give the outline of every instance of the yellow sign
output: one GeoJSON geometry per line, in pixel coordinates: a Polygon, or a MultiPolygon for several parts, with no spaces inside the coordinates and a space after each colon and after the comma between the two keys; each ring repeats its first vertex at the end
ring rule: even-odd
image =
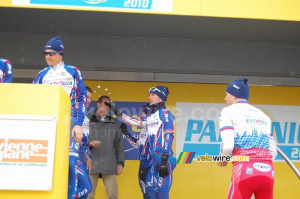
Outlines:
{"type": "Polygon", "coordinates": [[[1,125],[0,138],[0,165],[1,169],[0,174],[0,198],[19,199],[63,199],[67,198],[68,187],[69,153],[70,120],[71,106],[70,99],[66,92],[59,86],[53,85],[19,84],[0,84],[0,91],[1,95],[0,102],[0,121],[1,125]],[[7,176],[11,171],[14,175],[13,181],[8,185],[9,180],[13,175],[7,176]],[[33,186],[34,182],[37,186],[33,186]],[[37,180],[41,177],[43,179],[37,180]]]}
{"type": "Polygon", "coordinates": [[[1,0],[0,6],[9,7],[38,8],[54,9],[79,10],[107,11],[120,12],[145,13],[179,15],[202,16],[216,17],[237,18],[262,19],[296,21],[300,21],[300,2],[296,0],[239,0],[179,0],[103,0],[66,0],[62,1],[58,0],[50,0],[46,1],[40,0],[1,0]]]}

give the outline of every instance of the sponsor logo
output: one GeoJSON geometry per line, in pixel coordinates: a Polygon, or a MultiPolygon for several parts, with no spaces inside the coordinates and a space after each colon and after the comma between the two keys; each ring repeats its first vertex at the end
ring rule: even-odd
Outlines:
{"type": "Polygon", "coordinates": [[[163,183],[163,178],[161,177],[159,177],[158,182],[159,187],[161,187],[163,183]]]}
{"type": "Polygon", "coordinates": [[[83,0],[83,2],[90,4],[97,4],[104,3],[108,0],[83,0]]]}
{"type": "Polygon", "coordinates": [[[157,121],[153,122],[151,122],[146,125],[149,127],[153,127],[158,125],[160,123],[157,121]]]}
{"type": "Polygon", "coordinates": [[[6,63],[8,67],[8,72],[6,73],[11,74],[12,74],[12,68],[11,63],[7,60],[5,60],[6,63]]]}
{"type": "Polygon", "coordinates": [[[88,192],[89,191],[85,188],[84,190],[78,193],[78,197],[80,197],[87,194],[88,192]]]}
{"type": "Polygon", "coordinates": [[[165,113],[165,122],[169,122],[168,117],[168,113],[166,111],[165,113]]]}
{"type": "Polygon", "coordinates": [[[237,89],[240,89],[240,87],[234,84],[233,87],[237,89]]]}
{"type": "Polygon", "coordinates": [[[195,152],[181,152],[178,159],[177,160],[177,164],[181,163],[186,164],[191,164],[192,161],[195,155],[195,152]]]}
{"type": "Polygon", "coordinates": [[[61,72],[60,75],[62,76],[66,76],[66,72],[61,72]]]}
{"type": "Polygon", "coordinates": [[[266,125],[267,125],[267,122],[264,120],[253,119],[249,118],[251,119],[246,119],[246,123],[249,124],[266,125]]]}
{"type": "Polygon", "coordinates": [[[261,163],[254,163],[253,166],[256,170],[263,172],[267,172],[271,170],[271,166],[267,164],[261,163]]]}
{"type": "Polygon", "coordinates": [[[71,81],[58,81],[56,82],[51,82],[48,84],[53,85],[71,85],[74,83],[71,81]]]}
{"type": "Polygon", "coordinates": [[[46,140],[34,140],[12,139],[0,139],[0,162],[16,162],[43,163],[47,163],[48,147],[48,141],[46,140]]]}
{"type": "Polygon", "coordinates": [[[253,173],[253,169],[248,167],[246,169],[246,174],[252,175],[253,173]]]}

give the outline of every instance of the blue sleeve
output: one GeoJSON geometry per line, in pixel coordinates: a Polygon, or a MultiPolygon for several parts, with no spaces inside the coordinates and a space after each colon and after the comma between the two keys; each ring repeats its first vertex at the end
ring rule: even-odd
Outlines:
{"type": "Polygon", "coordinates": [[[42,80],[40,73],[38,73],[34,79],[32,83],[35,84],[41,84],[42,80]]]}
{"type": "Polygon", "coordinates": [[[5,69],[4,66],[5,68],[4,63],[0,58],[0,69],[4,74],[5,71],[5,69]]]}
{"type": "Polygon", "coordinates": [[[137,143],[138,139],[133,137],[131,133],[129,133],[125,136],[129,143],[136,148],[138,148],[138,144],[137,143]]]}
{"type": "Polygon", "coordinates": [[[162,135],[164,139],[163,140],[162,146],[163,148],[163,153],[170,154],[171,149],[172,151],[172,146],[174,138],[174,125],[175,119],[172,113],[169,111],[165,109],[160,112],[160,118],[163,123],[163,135],[162,135]]]}
{"type": "Polygon", "coordinates": [[[75,68],[75,79],[74,77],[76,88],[76,95],[78,99],[77,99],[79,104],[78,111],[77,119],[75,123],[75,125],[83,126],[82,125],[84,120],[86,109],[86,101],[87,95],[85,86],[84,81],[82,77],[81,73],[78,68],[75,68]]]}
{"type": "Polygon", "coordinates": [[[7,60],[2,59],[2,61],[0,58],[0,69],[3,73],[3,75],[2,80],[0,76],[0,84],[1,82],[4,83],[11,83],[12,81],[13,71],[11,63],[7,60]]]}
{"type": "Polygon", "coordinates": [[[32,83],[37,84],[42,84],[43,83],[43,79],[44,77],[50,69],[50,67],[48,67],[44,69],[37,74],[32,83]]]}
{"type": "Polygon", "coordinates": [[[90,151],[89,145],[87,145],[89,144],[85,145],[84,149],[86,157],[89,159],[92,159],[92,155],[90,151]]]}
{"type": "Polygon", "coordinates": [[[4,77],[5,70],[4,66],[5,67],[3,62],[0,58],[0,71],[2,71],[2,78],[0,75],[0,84],[2,81],[3,76],[4,77]]]}

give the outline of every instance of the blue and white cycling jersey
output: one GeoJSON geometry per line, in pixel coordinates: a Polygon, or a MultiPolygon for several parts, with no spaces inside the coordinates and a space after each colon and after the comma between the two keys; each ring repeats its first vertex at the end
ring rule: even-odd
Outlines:
{"type": "Polygon", "coordinates": [[[76,125],[82,126],[84,120],[86,109],[86,101],[87,101],[85,84],[79,69],[73,66],[66,65],[62,62],[54,66],[49,66],[43,70],[39,72],[33,81],[33,83],[38,84],[61,85],[70,97],[71,101],[71,116],[77,118],[75,124],[76,125]]]}
{"type": "Polygon", "coordinates": [[[131,145],[138,149],[139,156],[139,160],[141,161],[145,159],[147,159],[147,157],[150,153],[149,152],[149,145],[147,145],[148,137],[149,137],[147,132],[146,127],[143,127],[143,128],[139,134],[139,138],[135,138],[131,133],[129,133],[125,136],[127,140],[128,140],[131,145]]]}
{"type": "Polygon", "coordinates": [[[11,83],[12,81],[13,71],[11,63],[7,60],[0,58],[0,83],[11,83]]]}
{"type": "MultiPolygon", "coordinates": [[[[139,147],[140,164],[140,168],[148,168],[145,181],[139,180],[141,189],[144,195],[144,198],[157,198],[157,197],[153,195],[158,195],[158,198],[167,198],[172,184],[172,173],[176,166],[176,158],[172,150],[172,145],[174,137],[174,127],[175,119],[172,113],[165,108],[164,102],[160,102],[149,106],[148,114],[144,117],[132,118],[123,113],[122,116],[122,120],[128,124],[134,126],[143,126],[142,134],[139,141],[132,139],[132,145],[135,141],[137,147],[139,147]],[[167,165],[168,165],[168,171],[169,175],[165,177],[160,177],[158,172],[159,166],[161,162],[161,158],[162,154],[169,154],[167,165]]],[[[130,137],[129,134],[125,137],[130,137]]]]}
{"type": "Polygon", "coordinates": [[[175,119],[171,112],[163,108],[158,110],[153,113],[151,113],[144,117],[132,118],[124,114],[122,116],[122,120],[126,122],[127,124],[135,126],[142,126],[144,131],[146,131],[146,139],[140,142],[146,142],[142,144],[144,145],[139,144],[139,152],[143,160],[149,160],[143,162],[145,168],[150,165],[152,157],[155,156],[155,160],[160,164],[161,158],[162,153],[169,154],[169,159],[176,158],[172,150],[172,145],[174,137],[174,123],[175,119]]]}

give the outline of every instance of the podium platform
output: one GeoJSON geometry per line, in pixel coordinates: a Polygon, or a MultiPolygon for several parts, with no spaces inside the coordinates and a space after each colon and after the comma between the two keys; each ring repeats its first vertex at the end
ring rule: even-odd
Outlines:
{"type": "Polygon", "coordinates": [[[20,84],[0,84],[0,182],[0,199],[66,199],[68,190],[69,141],[70,127],[70,117],[71,107],[70,98],[64,90],[60,86],[52,85],[20,84]]]}

